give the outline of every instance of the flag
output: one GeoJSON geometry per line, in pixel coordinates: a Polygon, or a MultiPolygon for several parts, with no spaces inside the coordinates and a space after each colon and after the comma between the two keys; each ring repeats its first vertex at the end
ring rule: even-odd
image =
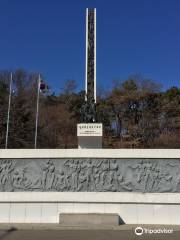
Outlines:
{"type": "Polygon", "coordinates": [[[40,92],[45,93],[49,90],[49,88],[47,84],[45,84],[41,79],[39,86],[39,88],[40,92]]]}

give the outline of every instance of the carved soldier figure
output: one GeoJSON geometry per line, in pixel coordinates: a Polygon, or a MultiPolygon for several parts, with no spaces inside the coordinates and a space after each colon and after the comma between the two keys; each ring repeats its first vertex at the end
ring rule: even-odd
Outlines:
{"type": "Polygon", "coordinates": [[[22,183],[23,177],[21,173],[17,170],[15,170],[12,175],[12,180],[14,189],[15,188],[22,188],[22,183]]]}
{"type": "Polygon", "coordinates": [[[151,180],[153,183],[152,168],[152,163],[148,162],[146,162],[144,168],[145,166],[144,181],[144,187],[143,191],[146,192],[149,190],[149,186],[151,185],[150,182],[151,180]]]}
{"type": "Polygon", "coordinates": [[[2,162],[0,166],[0,182],[4,190],[6,185],[10,188],[12,188],[11,175],[11,173],[14,169],[14,167],[12,163],[12,160],[8,160],[10,159],[6,160],[2,160],[2,162]]]}
{"type": "Polygon", "coordinates": [[[124,176],[119,172],[117,174],[118,183],[119,187],[118,189],[119,191],[120,187],[126,190],[127,191],[132,191],[132,182],[130,181],[125,180],[124,176]]]}
{"type": "Polygon", "coordinates": [[[154,168],[152,168],[152,183],[149,189],[152,191],[157,189],[157,185],[159,176],[159,171],[161,170],[154,168]]]}
{"type": "Polygon", "coordinates": [[[165,172],[160,172],[159,176],[157,177],[159,178],[158,189],[161,192],[171,192],[173,191],[172,178],[173,178],[172,175],[171,176],[168,172],[164,171],[165,172]]]}
{"type": "Polygon", "coordinates": [[[127,167],[133,170],[134,172],[134,170],[137,171],[137,183],[140,183],[144,175],[144,170],[145,172],[144,167],[143,160],[140,160],[139,162],[135,164],[129,165],[127,167]]]}
{"type": "Polygon", "coordinates": [[[118,179],[117,175],[118,169],[118,165],[116,160],[111,160],[110,163],[110,173],[109,171],[110,177],[110,185],[113,185],[113,189],[117,191],[118,191],[118,179]]]}
{"type": "Polygon", "coordinates": [[[53,186],[55,175],[55,167],[52,161],[50,163],[49,170],[47,175],[47,179],[46,184],[48,190],[51,190],[53,186]]]}
{"type": "Polygon", "coordinates": [[[97,189],[100,182],[100,173],[97,167],[95,167],[94,170],[94,180],[96,188],[97,189]]]}
{"type": "Polygon", "coordinates": [[[100,183],[102,187],[106,185],[106,178],[108,174],[109,170],[109,166],[110,168],[109,164],[109,160],[107,158],[106,160],[102,160],[100,171],[100,176],[101,174],[100,179],[100,183]]]}
{"type": "Polygon", "coordinates": [[[93,123],[97,122],[96,106],[94,99],[90,101],[85,101],[85,102],[82,106],[80,110],[81,120],[81,122],[88,123],[93,123]]]}
{"type": "Polygon", "coordinates": [[[54,183],[55,189],[59,190],[57,191],[62,191],[68,188],[67,187],[67,186],[65,174],[63,170],[62,170],[57,174],[56,174],[54,183]]]}
{"type": "Polygon", "coordinates": [[[55,176],[55,167],[52,161],[52,159],[51,161],[50,159],[46,161],[45,165],[42,166],[42,186],[44,190],[47,189],[49,190],[52,189],[53,184],[55,176]]]}
{"type": "Polygon", "coordinates": [[[23,189],[25,188],[24,181],[24,180],[28,181],[27,180],[26,178],[25,180],[25,168],[21,168],[23,167],[19,168],[15,169],[15,170],[12,175],[12,177],[13,187],[19,189],[23,189]]]}
{"type": "Polygon", "coordinates": [[[68,162],[69,169],[70,171],[68,172],[69,178],[70,180],[71,178],[71,188],[73,191],[77,191],[78,187],[78,175],[80,170],[79,161],[77,160],[67,160],[69,161],[65,163],[66,167],[68,162]]]}
{"type": "Polygon", "coordinates": [[[84,171],[80,171],[78,179],[78,191],[81,191],[85,186],[86,191],[88,189],[86,187],[87,183],[86,185],[87,177],[85,171],[83,170],[84,171]]]}
{"type": "Polygon", "coordinates": [[[90,158],[87,162],[86,167],[87,168],[86,175],[87,189],[95,190],[95,183],[94,179],[93,166],[94,168],[92,160],[90,158]]]}

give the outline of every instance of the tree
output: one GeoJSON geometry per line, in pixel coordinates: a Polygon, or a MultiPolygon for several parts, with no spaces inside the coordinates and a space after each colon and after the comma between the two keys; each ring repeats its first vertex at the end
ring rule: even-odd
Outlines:
{"type": "MultiPolygon", "coordinates": [[[[112,89],[106,92],[104,90],[98,91],[97,102],[96,108],[99,122],[103,122],[103,145],[107,148],[160,148],[167,147],[171,148],[175,147],[180,148],[180,141],[178,140],[180,136],[180,89],[177,87],[172,87],[163,93],[160,85],[154,81],[133,75],[124,81],[116,81],[112,89]]],[[[76,92],[77,83],[71,80],[66,82],[62,92],[58,95],[49,93],[47,94],[40,93],[38,132],[37,148],[77,148],[77,124],[80,120],[80,110],[85,98],[85,91],[76,92]]],[[[13,90],[11,106],[10,119],[8,148],[34,148],[35,122],[37,94],[37,86],[38,73],[29,73],[19,68],[13,74],[13,90]]],[[[9,89],[10,71],[0,71],[0,147],[4,149],[5,143],[9,89]]]]}

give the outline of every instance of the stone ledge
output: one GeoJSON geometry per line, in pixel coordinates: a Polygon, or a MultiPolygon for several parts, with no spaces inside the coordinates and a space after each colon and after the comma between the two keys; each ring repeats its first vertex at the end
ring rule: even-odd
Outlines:
{"type": "Polygon", "coordinates": [[[62,203],[96,203],[129,204],[180,204],[180,193],[142,193],[112,192],[0,192],[0,203],[55,203],[53,202],[62,203]]]}
{"type": "Polygon", "coordinates": [[[148,158],[155,159],[160,158],[165,159],[180,158],[180,149],[1,149],[0,152],[0,159],[10,158],[14,159],[19,158],[24,158],[22,159],[29,158],[63,158],[130,158],[134,159],[139,158],[148,158]]]}

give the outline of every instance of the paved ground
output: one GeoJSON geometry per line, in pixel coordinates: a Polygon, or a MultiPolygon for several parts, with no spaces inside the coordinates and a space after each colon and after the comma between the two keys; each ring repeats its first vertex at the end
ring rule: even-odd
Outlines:
{"type": "Polygon", "coordinates": [[[173,229],[173,233],[144,233],[140,236],[135,235],[135,228],[138,226],[131,225],[127,225],[115,227],[89,227],[91,226],[85,227],[61,227],[58,225],[53,224],[43,225],[15,225],[11,226],[11,225],[0,224],[0,240],[60,240],[122,240],[134,240],[138,239],[167,240],[165,239],[172,240],[180,240],[180,226],[149,226],[145,225],[140,227],[153,230],[156,229],[173,229]]]}

